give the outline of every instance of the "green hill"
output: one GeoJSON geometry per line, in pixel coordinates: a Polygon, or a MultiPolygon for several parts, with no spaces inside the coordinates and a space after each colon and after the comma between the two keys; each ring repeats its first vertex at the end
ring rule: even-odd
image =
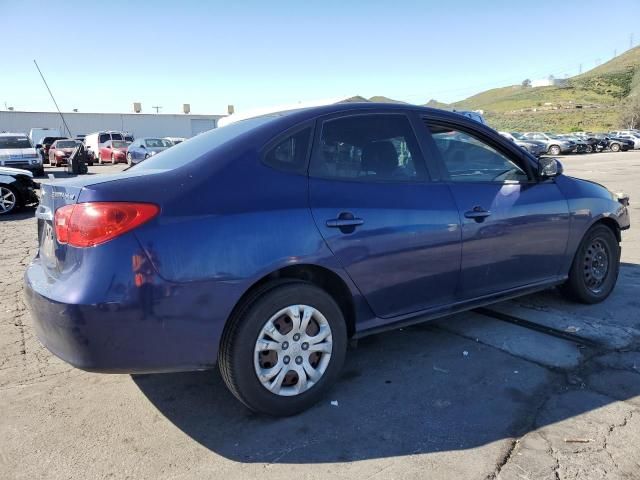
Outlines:
{"type": "Polygon", "coordinates": [[[586,130],[608,130],[618,126],[618,119],[622,102],[631,94],[640,93],[640,47],[636,47],[601,65],[580,75],[565,80],[563,85],[533,88],[516,85],[488,90],[449,105],[432,100],[427,105],[442,108],[450,108],[474,110],[483,110],[488,123],[497,129],[530,130],[544,129],[557,131],[586,130]]]}

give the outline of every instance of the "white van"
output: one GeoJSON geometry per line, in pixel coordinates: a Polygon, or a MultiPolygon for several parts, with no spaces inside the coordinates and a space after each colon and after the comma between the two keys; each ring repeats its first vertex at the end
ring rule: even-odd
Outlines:
{"type": "Polygon", "coordinates": [[[39,128],[31,128],[29,134],[29,138],[31,143],[34,147],[42,143],[42,139],[46,137],[64,137],[58,129],[38,127],[39,128]]]}
{"type": "MultiPolygon", "coordinates": [[[[84,137],[84,144],[88,151],[90,157],[95,161],[99,161],[100,150],[108,140],[121,140],[132,141],[133,137],[129,134],[125,134],[117,131],[102,131],[88,134],[84,137]]],[[[104,160],[110,160],[110,157],[104,160]]],[[[92,165],[92,161],[88,164],[92,165]]]]}

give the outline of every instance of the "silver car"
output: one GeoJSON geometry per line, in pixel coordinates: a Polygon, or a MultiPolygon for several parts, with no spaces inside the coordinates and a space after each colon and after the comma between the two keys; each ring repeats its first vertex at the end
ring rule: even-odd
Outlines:
{"type": "Polygon", "coordinates": [[[547,149],[547,153],[551,155],[557,155],[571,153],[576,147],[575,143],[569,140],[561,138],[560,136],[544,132],[527,132],[523,134],[523,138],[527,140],[537,140],[545,143],[547,149]]]}
{"type": "Polygon", "coordinates": [[[547,151],[547,147],[546,143],[540,141],[527,139],[523,137],[521,133],[515,132],[510,132],[500,131],[500,135],[512,141],[517,145],[536,157],[543,155],[547,151]]]}

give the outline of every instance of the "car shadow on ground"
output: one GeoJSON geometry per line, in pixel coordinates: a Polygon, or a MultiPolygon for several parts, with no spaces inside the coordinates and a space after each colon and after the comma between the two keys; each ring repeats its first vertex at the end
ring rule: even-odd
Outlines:
{"type": "Polygon", "coordinates": [[[5,222],[24,220],[35,216],[36,206],[27,206],[29,207],[24,207],[14,213],[11,213],[6,215],[0,216],[0,221],[5,222]]]}
{"type": "Polygon", "coordinates": [[[305,463],[343,462],[473,448],[501,440],[519,437],[535,429],[592,411],[619,400],[635,399],[640,393],[640,372],[629,369],[614,367],[592,361],[569,374],[524,360],[487,345],[446,332],[429,323],[366,338],[349,352],[341,380],[317,405],[295,417],[277,419],[251,413],[228,392],[217,370],[202,372],[132,376],[134,382],[160,412],[187,435],[213,452],[238,462],[305,463]],[[581,380],[567,382],[568,377],[581,380]]]}

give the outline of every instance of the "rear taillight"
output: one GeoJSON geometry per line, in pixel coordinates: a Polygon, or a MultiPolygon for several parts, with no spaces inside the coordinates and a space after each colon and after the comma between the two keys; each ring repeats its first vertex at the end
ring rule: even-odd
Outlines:
{"type": "Polygon", "coordinates": [[[54,221],[56,236],[59,243],[79,247],[91,247],[108,241],[143,224],[158,214],[160,208],[156,205],[145,203],[103,202],[91,202],[64,206],[56,210],[54,221]]]}

